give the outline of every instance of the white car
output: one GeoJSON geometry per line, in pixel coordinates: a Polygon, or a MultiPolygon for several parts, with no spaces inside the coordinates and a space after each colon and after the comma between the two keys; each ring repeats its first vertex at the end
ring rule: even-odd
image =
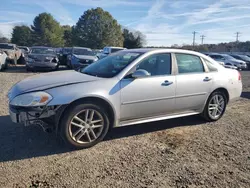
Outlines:
{"type": "Polygon", "coordinates": [[[207,121],[217,121],[222,117],[226,109],[228,103],[240,97],[242,90],[242,86],[241,75],[237,70],[227,69],[220,65],[209,57],[199,53],[191,51],[174,49],[131,49],[117,52],[95,62],[84,68],[77,71],[64,71],[38,75],[32,78],[27,78],[13,86],[8,94],[10,114],[12,121],[16,123],[22,123],[26,125],[39,124],[45,127],[49,127],[61,135],[64,140],[70,145],[77,148],[85,148],[93,146],[102,140],[110,128],[118,127],[187,116],[199,114],[203,116],[207,121]]]}
{"type": "Polygon", "coordinates": [[[8,64],[6,60],[7,56],[7,54],[5,52],[1,51],[0,52],[0,71],[1,71],[7,68],[8,64]]]}
{"type": "Polygon", "coordinates": [[[101,59],[107,56],[112,53],[122,50],[126,49],[127,48],[119,47],[107,47],[109,46],[105,47],[104,48],[101,55],[100,54],[100,59],[101,59]]]}

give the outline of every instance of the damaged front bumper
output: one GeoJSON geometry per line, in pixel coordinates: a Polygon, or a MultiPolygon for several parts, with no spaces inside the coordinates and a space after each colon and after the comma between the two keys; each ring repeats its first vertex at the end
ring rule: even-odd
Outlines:
{"type": "Polygon", "coordinates": [[[50,106],[38,107],[19,107],[9,105],[9,112],[11,120],[15,123],[24,124],[25,126],[34,125],[40,125],[44,130],[48,128],[57,129],[59,122],[61,116],[67,105],[50,106]]]}

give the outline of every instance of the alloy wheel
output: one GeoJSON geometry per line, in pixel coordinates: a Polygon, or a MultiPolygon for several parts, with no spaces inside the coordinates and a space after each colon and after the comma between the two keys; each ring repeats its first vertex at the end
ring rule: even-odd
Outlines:
{"type": "Polygon", "coordinates": [[[69,129],[69,133],[71,138],[76,142],[80,144],[83,144],[90,143],[98,139],[102,132],[104,127],[104,119],[102,115],[96,110],[92,109],[85,109],[74,116],[70,122],[69,129]]]}
{"type": "Polygon", "coordinates": [[[208,107],[209,109],[208,108],[210,118],[214,119],[218,119],[223,113],[225,108],[225,100],[223,96],[218,94],[215,95],[210,99],[208,107]]]}

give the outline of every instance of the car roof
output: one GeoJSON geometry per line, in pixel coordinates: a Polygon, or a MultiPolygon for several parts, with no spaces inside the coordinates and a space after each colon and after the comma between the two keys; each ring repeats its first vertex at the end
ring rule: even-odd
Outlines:
{"type": "Polygon", "coordinates": [[[52,47],[40,46],[33,46],[30,48],[48,48],[55,49],[52,47]]]}
{"type": "Polygon", "coordinates": [[[90,51],[90,48],[84,47],[73,47],[71,48],[78,49],[89,49],[90,51]]]}

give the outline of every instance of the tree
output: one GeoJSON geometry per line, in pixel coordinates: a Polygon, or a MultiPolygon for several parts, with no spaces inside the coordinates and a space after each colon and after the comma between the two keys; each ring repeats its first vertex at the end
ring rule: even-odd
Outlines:
{"type": "Polygon", "coordinates": [[[32,41],[34,45],[40,45],[56,47],[62,46],[64,45],[63,34],[63,30],[59,23],[59,22],[56,21],[51,14],[46,13],[42,13],[35,17],[35,18],[33,22],[33,26],[31,26],[32,30],[33,30],[32,35],[32,41]]]}
{"type": "Polygon", "coordinates": [[[0,43],[6,43],[10,42],[9,39],[3,36],[1,32],[0,35],[0,43]]]}
{"type": "Polygon", "coordinates": [[[132,32],[127,29],[123,29],[123,35],[124,39],[123,46],[126,48],[130,48],[128,49],[135,48],[139,48],[143,47],[146,43],[146,41],[145,37],[142,33],[138,31],[134,32],[132,32]]]}
{"type": "Polygon", "coordinates": [[[62,25],[63,33],[64,31],[63,36],[64,42],[64,46],[72,46],[72,30],[71,26],[67,25],[64,25],[63,27],[62,25]]]}
{"type": "Polygon", "coordinates": [[[123,46],[123,39],[121,27],[109,12],[105,11],[101,8],[97,7],[99,8],[94,9],[90,9],[84,12],[84,13],[79,19],[75,26],[73,28],[73,43],[79,46],[84,46],[96,49],[100,49],[104,47],[105,46],[123,46]]]}
{"type": "Polygon", "coordinates": [[[15,26],[13,29],[12,35],[11,42],[16,44],[20,46],[28,46],[32,45],[31,42],[31,29],[27,26],[24,25],[20,26],[15,26]]]}

